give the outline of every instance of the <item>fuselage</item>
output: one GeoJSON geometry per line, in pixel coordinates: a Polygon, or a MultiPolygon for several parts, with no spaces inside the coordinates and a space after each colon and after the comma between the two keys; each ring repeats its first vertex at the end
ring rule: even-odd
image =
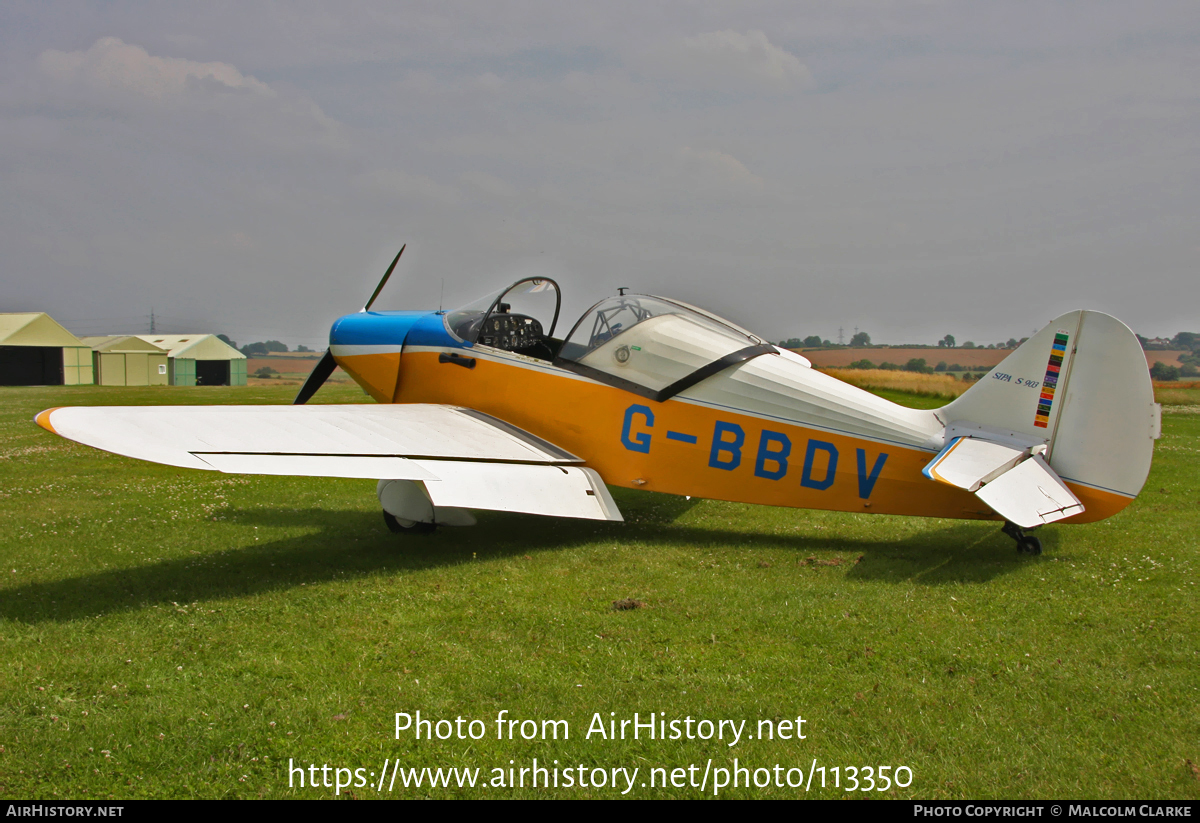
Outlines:
{"type": "MultiPolygon", "coordinates": [[[[905,408],[811,369],[803,359],[783,353],[758,357],[719,372],[662,403],[556,366],[550,361],[459,340],[446,331],[440,313],[377,313],[352,314],[338,321],[331,333],[331,349],[340,366],[379,403],[441,403],[479,410],[531,432],[584,459],[609,485],[705,498],[788,507],[972,519],[998,518],[974,494],[923,477],[922,470],[944,445],[945,424],[935,411],[905,408]]],[[[1069,484],[1087,508],[1074,522],[1101,520],[1126,506],[1130,498],[1081,485],[1069,484]]]]}

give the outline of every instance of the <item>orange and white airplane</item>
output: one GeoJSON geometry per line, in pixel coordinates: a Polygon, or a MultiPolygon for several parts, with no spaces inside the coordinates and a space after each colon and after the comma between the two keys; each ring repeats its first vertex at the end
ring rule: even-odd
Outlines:
{"type": "Polygon", "coordinates": [[[558,337],[561,295],[554,280],[528,277],[456,311],[370,311],[395,261],[362,311],[337,319],[330,332],[330,346],[291,406],[59,407],[37,414],[36,423],[69,439],[122,455],[172,465],[220,472],[374,478],[385,519],[394,531],[430,531],[437,525],[470,525],[472,509],[611,520],[623,519],[606,486],[786,507],[953,518],[1002,520],[1021,552],[1041,553],[1040,541],[1024,531],[1053,521],[1092,522],[1114,515],[1136,498],[1147,476],[1161,423],[1143,353],[1133,333],[1122,322],[1099,312],[1074,311],[1055,319],[955,401],[933,411],[904,408],[812,369],[808,360],[701,309],[668,298],[623,293],[600,301],[558,337]],[[304,405],[339,365],[378,402],[373,405],[304,405]]]}

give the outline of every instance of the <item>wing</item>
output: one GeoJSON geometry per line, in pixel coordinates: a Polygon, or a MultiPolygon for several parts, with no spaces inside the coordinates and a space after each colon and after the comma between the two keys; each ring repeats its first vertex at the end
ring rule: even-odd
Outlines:
{"type": "Polygon", "coordinates": [[[439,405],[361,405],[281,406],[60,407],[41,412],[34,420],[45,429],[80,443],[125,456],[173,466],[245,474],[292,475],[422,481],[435,505],[611,520],[623,519],[598,473],[582,465],[584,460],[501,420],[473,410],[439,405]]]}
{"type": "Polygon", "coordinates": [[[1082,504],[1049,466],[1037,447],[1033,449],[1023,449],[975,437],[964,436],[955,438],[922,471],[931,479],[971,491],[997,513],[1023,528],[1030,528],[1084,512],[1082,504]]]}

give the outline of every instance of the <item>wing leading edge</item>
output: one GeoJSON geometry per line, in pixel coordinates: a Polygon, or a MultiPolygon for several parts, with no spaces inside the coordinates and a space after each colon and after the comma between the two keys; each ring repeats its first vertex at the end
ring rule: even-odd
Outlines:
{"type": "Polygon", "coordinates": [[[293,475],[421,481],[435,505],[610,520],[623,520],[604,483],[595,471],[582,466],[583,460],[536,436],[483,413],[449,406],[413,404],[407,405],[84,407],[63,407],[45,410],[34,419],[41,427],[79,443],[121,455],[174,466],[239,474],[293,475]]]}

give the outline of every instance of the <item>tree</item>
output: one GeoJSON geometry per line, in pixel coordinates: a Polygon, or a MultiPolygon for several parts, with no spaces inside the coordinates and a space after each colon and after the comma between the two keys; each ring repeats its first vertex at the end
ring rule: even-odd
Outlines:
{"type": "Polygon", "coordinates": [[[288,347],[280,341],[274,340],[268,340],[264,344],[268,352],[288,352],[288,347]]]}
{"type": "Polygon", "coordinates": [[[864,358],[851,363],[848,368],[855,369],[872,369],[876,368],[872,362],[864,358]]]}
{"type": "Polygon", "coordinates": [[[1018,347],[1019,343],[1015,338],[1010,338],[1005,345],[1005,348],[1014,349],[1018,347]]]}
{"type": "Polygon", "coordinates": [[[217,334],[216,336],[225,343],[234,349],[238,348],[237,344],[227,336],[223,334],[217,334]]]}
{"type": "Polygon", "coordinates": [[[944,361],[940,361],[934,368],[934,372],[945,372],[947,369],[947,363],[944,361]]]}
{"type": "Polygon", "coordinates": [[[972,349],[976,348],[976,344],[971,341],[965,341],[961,348],[968,349],[972,349]]]}
{"type": "Polygon", "coordinates": [[[1195,350],[1200,340],[1200,333],[1186,332],[1178,332],[1172,339],[1172,345],[1178,348],[1185,349],[1195,350]]]}
{"type": "Polygon", "coordinates": [[[314,351],[303,344],[299,344],[296,349],[296,352],[301,353],[311,353],[314,351]]]}
{"type": "Polygon", "coordinates": [[[952,335],[948,334],[938,342],[939,347],[953,348],[955,345],[955,339],[952,335]]]}
{"type": "Polygon", "coordinates": [[[804,347],[818,348],[822,346],[822,339],[817,335],[811,335],[803,339],[803,343],[804,347]]]}
{"type": "Polygon", "coordinates": [[[1167,365],[1161,362],[1155,362],[1150,369],[1150,374],[1153,379],[1159,381],[1173,381],[1178,380],[1181,370],[1177,367],[1167,365]]]}
{"type": "Polygon", "coordinates": [[[259,342],[248,344],[240,349],[241,352],[248,357],[257,356],[266,356],[269,352],[264,343],[259,342]]]}
{"type": "Polygon", "coordinates": [[[920,373],[933,373],[934,369],[928,366],[924,358],[911,358],[903,367],[904,371],[920,373]]]}
{"type": "Polygon", "coordinates": [[[864,347],[872,345],[871,344],[870,338],[867,332],[858,332],[851,337],[850,346],[855,347],[864,347]]]}

